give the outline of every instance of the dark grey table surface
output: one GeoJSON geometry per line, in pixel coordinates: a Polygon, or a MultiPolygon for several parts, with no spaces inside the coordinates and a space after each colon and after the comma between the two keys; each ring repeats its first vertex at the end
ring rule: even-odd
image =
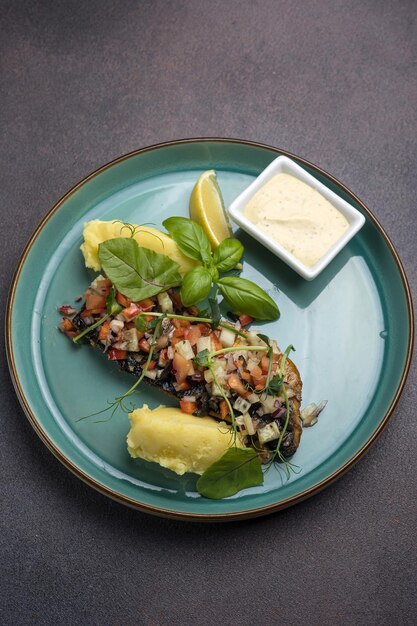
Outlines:
{"type": "MultiPolygon", "coordinates": [[[[298,154],[333,173],[363,199],[387,229],[404,263],[412,289],[416,294],[417,3],[413,0],[378,0],[126,1],[46,1],[1,1],[1,221],[0,273],[3,304],[16,262],[28,237],[53,202],[85,174],[117,156],[142,146],[182,137],[217,136],[244,138],[272,144],[298,154]]],[[[416,624],[416,460],[417,454],[415,365],[389,426],[361,462],[328,489],[303,504],[265,518],[226,525],[191,524],[150,517],[110,501],[76,479],[46,449],[27,422],[15,396],[4,356],[2,366],[0,588],[0,624],[182,625],[194,624],[395,625],[416,624]]]]}

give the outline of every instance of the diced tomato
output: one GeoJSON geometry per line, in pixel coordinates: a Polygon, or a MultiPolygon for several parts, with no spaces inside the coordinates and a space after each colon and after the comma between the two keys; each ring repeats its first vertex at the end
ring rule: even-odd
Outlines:
{"type": "Polygon", "coordinates": [[[193,306],[187,307],[187,311],[190,316],[198,317],[200,315],[200,311],[199,310],[196,306],[192,305],[193,306]]]}
{"type": "Polygon", "coordinates": [[[240,373],[241,376],[243,380],[244,380],[251,383],[252,379],[251,375],[248,371],[244,370],[243,369],[240,373]]]}
{"type": "Polygon", "coordinates": [[[248,394],[249,396],[249,392],[244,386],[241,379],[239,378],[237,374],[231,374],[228,379],[228,383],[231,389],[243,397],[247,397],[248,394]]]}
{"type": "Polygon", "coordinates": [[[109,361],[110,360],[123,360],[127,358],[127,351],[114,348],[110,348],[107,353],[109,361]]]}
{"type": "Polygon", "coordinates": [[[76,312],[76,310],[70,305],[65,304],[60,307],[59,306],[58,312],[62,314],[67,316],[70,315],[74,315],[76,312]]]}
{"type": "Polygon", "coordinates": [[[128,307],[123,309],[121,313],[123,314],[126,319],[132,319],[138,315],[142,310],[139,306],[133,303],[131,303],[128,307]]]}
{"type": "Polygon", "coordinates": [[[106,306],[106,297],[101,295],[97,295],[87,291],[86,294],[86,309],[90,310],[97,309],[104,309],[106,306]]]}
{"type": "Polygon", "coordinates": [[[204,323],[198,323],[197,326],[199,327],[201,334],[201,336],[208,336],[211,332],[211,328],[208,324],[204,323]]]}
{"type": "Polygon", "coordinates": [[[196,325],[191,325],[189,329],[186,332],[185,336],[192,346],[196,345],[196,344],[198,340],[201,336],[201,332],[198,326],[196,325]]]}
{"type": "Polygon", "coordinates": [[[269,357],[268,357],[264,355],[261,360],[261,366],[263,373],[265,373],[266,374],[268,372],[270,360],[269,357]]]}
{"type": "Polygon", "coordinates": [[[136,331],[138,340],[139,341],[144,338],[145,334],[144,332],[136,330],[138,331],[136,331]]]}
{"type": "Polygon", "coordinates": [[[214,350],[221,350],[223,347],[216,333],[213,331],[210,336],[211,336],[212,343],[214,347],[214,350]]]}
{"type": "Polygon", "coordinates": [[[262,369],[258,366],[254,366],[252,370],[251,369],[251,374],[255,382],[257,383],[260,378],[261,378],[263,374],[262,369]]]}
{"type": "Polygon", "coordinates": [[[140,350],[144,352],[149,353],[150,349],[150,345],[147,339],[143,338],[139,340],[139,346],[140,350]]]}
{"type": "Polygon", "coordinates": [[[67,333],[71,331],[76,331],[77,329],[75,325],[73,323],[69,318],[63,317],[61,322],[60,325],[60,330],[65,333],[67,333]]]}
{"type": "Polygon", "coordinates": [[[106,320],[102,325],[100,328],[99,333],[99,337],[98,335],[99,340],[105,341],[108,335],[110,328],[110,321],[108,320],[106,320]]]}
{"type": "Polygon", "coordinates": [[[246,326],[250,324],[254,321],[254,318],[248,315],[244,314],[239,316],[239,319],[241,326],[246,326]]]}
{"type": "Polygon", "coordinates": [[[184,382],[189,374],[190,366],[192,366],[191,362],[181,355],[180,353],[176,352],[173,359],[173,368],[177,383],[181,384],[184,382]]]}
{"type": "Polygon", "coordinates": [[[180,391],[186,391],[190,389],[190,385],[185,381],[181,383],[175,383],[175,390],[179,392],[180,391]]]}
{"type": "Polygon", "coordinates": [[[222,400],[219,405],[220,412],[220,416],[223,420],[224,419],[229,415],[229,408],[227,402],[224,400],[222,400]]]}
{"type": "Polygon", "coordinates": [[[174,338],[183,338],[185,333],[185,329],[180,327],[177,327],[172,336],[174,338]]]}
{"type": "Polygon", "coordinates": [[[146,368],[150,371],[153,370],[156,366],[157,362],[152,360],[149,363],[148,367],[146,368]]]}
{"type": "Polygon", "coordinates": [[[118,304],[125,308],[129,307],[132,301],[119,292],[117,292],[116,297],[118,304]]]}
{"type": "Polygon", "coordinates": [[[101,309],[97,308],[99,309],[95,309],[89,310],[90,309],[85,309],[80,313],[80,317],[82,318],[89,317],[93,315],[104,315],[105,309],[101,309]]]}
{"type": "Polygon", "coordinates": [[[256,382],[255,389],[257,391],[264,389],[265,387],[267,377],[266,375],[262,375],[256,382]]]}
{"type": "Polygon", "coordinates": [[[183,400],[180,400],[180,405],[181,411],[187,414],[192,414],[197,410],[197,406],[196,402],[183,400]]]}
{"type": "Polygon", "coordinates": [[[148,298],[138,302],[138,306],[139,306],[141,310],[145,311],[149,311],[153,309],[151,308],[154,308],[155,304],[152,299],[148,298]]]}

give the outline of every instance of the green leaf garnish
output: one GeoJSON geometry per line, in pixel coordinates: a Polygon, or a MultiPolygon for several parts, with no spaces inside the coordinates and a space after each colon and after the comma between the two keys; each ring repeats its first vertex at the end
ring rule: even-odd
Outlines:
{"type": "MultiPolygon", "coordinates": [[[[264,389],[258,393],[262,394],[266,393],[268,395],[276,396],[280,395],[284,387],[283,388],[285,373],[285,368],[287,359],[290,352],[295,350],[294,345],[289,345],[284,352],[282,356],[279,371],[271,379],[272,363],[272,348],[270,348],[269,358],[270,359],[267,377],[264,389]]],[[[260,338],[264,339],[265,336],[258,334],[260,338]]]]}
{"type": "Polygon", "coordinates": [[[181,251],[188,257],[202,262],[207,265],[211,265],[211,247],[208,239],[200,225],[191,219],[182,217],[170,217],[163,222],[163,225],[169,233],[172,238],[177,244],[181,251]]]}
{"type": "Polygon", "coordinates": [[[223,239],[213,254],[213,261],[216,267],[219,272],[225,272],[233,269],[240,260],[244,252],[244,248],[242,244],[238,239],[232,238],[223,239]]]}
{"type": "Polygon", "coordinates": [[[212,282],[212,277],[210,271],[202,266],[195,267],[186,273],[183,279],[180,293],[182,301],[185,306],[191,306],[207,298],[211,288],[212,282]]]}
{"type": "Polygon", "coordinates": [[[179,266],[167,256],[139,246],[135,239],[122,237],[105,241],[99,245],[99,259],[103,269],[118,291],[134,301],[139,301],[168,289],[181,283],[181,277],[179,273],[179,266]]]}
{"type": "Polygon", "coordinates": [[[229,276],[218,279],[217,284],[222,295],[236,313],[243,313],[260,320],[273,320],[278,318],[280,314],[279,310],[276,304],[268,294],[254,282],[235,276],[229,276]]]}
{"type": "Polygon", "coordinates": [[[263,474],[260,460],[258,454],[251,449],[230,448],[221,458],[210,466],[197,481],[197,489],[200,494],[208,498],[215,499],[220,499],[231,496],[243,489],[259,485],[263,483],[263,474]]]}
{"type": "Polygon", "coordinates": [[[193,359],[196,364],[197,365],[201,367],[208,367],[211,363],[210,351],[207,349],[205,349],[201,351],[197,353],[197,354],[193,359]]]}

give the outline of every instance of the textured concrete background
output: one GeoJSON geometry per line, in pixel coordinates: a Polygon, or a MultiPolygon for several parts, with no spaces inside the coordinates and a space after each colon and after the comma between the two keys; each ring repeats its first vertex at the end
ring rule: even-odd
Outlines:
{"type": "MultiPolygon", "coordinates": [[[[1,300],[3,304],[17,259],[31,231],[58,197],[88,172],[122,153],[160,141],[193,136],[230,136],[270,143],[303,156],[336,175],[364,200],[386,227],[405,265],[415,295],[416,289],[417,3],[413,0],[379,0],[123,1],[1,1],[1,179],[2,243],[0,249],[1,300]]],[[[286,511],[258,520],[227,525],[193,525],[154,518],[122,507],[89,489],[59,464],[33,432],[18,405],[4,359],[2,365],[0,587],[2,624],[164,625],[215,624],[250,626],[257,624],[395,626],[415,623],[417,613],[416,576],[416,460],[417,454],[415,365],[395,414],[381,438],[360,463],[334,485],[312,499],[286,511]]]]}

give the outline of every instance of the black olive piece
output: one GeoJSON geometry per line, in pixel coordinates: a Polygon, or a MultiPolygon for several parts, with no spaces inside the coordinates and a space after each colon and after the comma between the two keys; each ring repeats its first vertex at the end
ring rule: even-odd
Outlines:
{"type": "Polygon", "coordinates": [[[237,322],[239,318],[236,314],[230,311],[227,312],[227,317],[233,321],[233,322],[237,322]]]}
{"type": "Polygon", "coordinates": [[[258,409],[262,407],[262,403],[261,402],[257,402],[253,404],[252,404],[248,410],[250,417],[253,417],[258,410],[258,409]]]}
{"type": "Polygon", "coordinates": [[[160,375],[157,380],[161,383],[167,380],[171,372],[172,368],[172,361],[168,361],[166,365],[164,367],[160,375]]]}

